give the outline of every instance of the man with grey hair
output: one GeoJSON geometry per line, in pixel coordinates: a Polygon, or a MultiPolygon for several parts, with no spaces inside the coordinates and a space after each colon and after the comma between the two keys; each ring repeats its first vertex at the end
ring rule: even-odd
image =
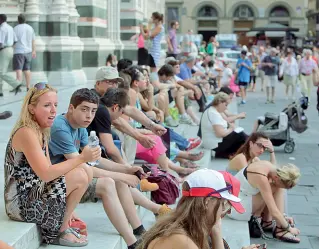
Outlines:
{"type": "Polygon", "coordinates": [[[309,49],[305,49],[303,52],[304,57],[301,60],[299,64],[299,70],[300,80],[302,92],[304,95],[308,97],[309,102],[310,102],[311,92],[311,90],[313,86],[313,72],[314,74],[317,69],[318,71],[318,67],[316,63],[312,58],[312,51],[309,49]]]}
{"type": "Polygon", "coordinates": [[[280,61],[279,57],[277,56],[278,52],[275,48],[271,48],[270,53],[269,55],[264,58],[261,64],[262,65],[262,69],[265,73],[265,77],[266,91],[267,101],[266,99],[266,104],[270,103],[274,103],[275,93],[275,87],[277,83],[278,79],[278,73],[279,69],[280,61]],[[270,96],[270,87],[271,89],[271,99],[270,96]]]}
{"type": "Polygon", "coordinates": [[[31,77],[31,60],[36,57],[35,40],[35,34],[34,30],[30,25],[26,24],[26,17],[21,13],[18,17],[18,22],[19,24],[14,27],[14,31],[17,38],[17,41],[14,47],[13,68],[16,72],[16,77],[18,81],[22,82],[22,70],[25,76],[27,91],[28,91],[30,87],[31,77]]]}

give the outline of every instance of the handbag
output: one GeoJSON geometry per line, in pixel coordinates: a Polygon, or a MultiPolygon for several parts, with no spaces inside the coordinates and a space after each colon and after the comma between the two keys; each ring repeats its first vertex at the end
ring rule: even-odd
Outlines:
{"type": "Polygon", "coordinates": [[[155,166],[148,166],[151,171],[151,175],[147,178],[148,181],[152,183],[157,183],[159,187],[159,189],[151,192],[151,198],[155,203],[160,204],[166,204],[170,205],[175,204],[176,200],[179,196],[179,184],[177,180],[174,176],[163,170],[161,170],[157,165],[155,166]]]}
{"type": "Polygon", "coordinates": [[[250,220],[248,222],[250,237],[255,238],[261,238],[262,234],[262,228],[260,223],[257,217],[253,216],[251,216],[250,220]]]}

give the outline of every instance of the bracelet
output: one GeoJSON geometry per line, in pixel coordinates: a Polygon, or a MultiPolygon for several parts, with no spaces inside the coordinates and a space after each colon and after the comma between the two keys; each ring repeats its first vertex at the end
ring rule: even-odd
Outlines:
{"type": "Polygon", "coordinates": [[[274,153],[274,151],[269,151],[270,154],[274,153]]]}

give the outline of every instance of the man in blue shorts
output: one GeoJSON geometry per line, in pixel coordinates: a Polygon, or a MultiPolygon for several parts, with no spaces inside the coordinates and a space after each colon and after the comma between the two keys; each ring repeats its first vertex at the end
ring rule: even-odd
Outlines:
{"type": "Polygon", "coordinates": [[[245,56],[247,56],[247,52],[246,50],[242,50],[241,53],[241,55],[237,62],[237,66],[236,66],[238,69],[237,76],[239,81],[239,85],[241,92],[241,97],[242,99],[241,104],[246,104],[246,98],[247,88],[250,81],[250,73],[252,69],[252,64],[250,60],[245,56]]]}

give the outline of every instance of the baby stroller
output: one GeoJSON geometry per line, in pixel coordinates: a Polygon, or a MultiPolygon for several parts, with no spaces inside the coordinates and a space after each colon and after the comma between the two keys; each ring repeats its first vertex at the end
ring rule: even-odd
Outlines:
{"type": "Polygon", "coordinates": [[[292,153],[295,148],[295,144],[294,140],[290,135],[290,128],[294,131],[298,133],[302,133],[307,130],[307,118],[304,111],[308,108],[308,97],[301,97],[299,100],[292,103],[287,106],[279,115],[271,113],[266,113],[264,117],[259,118],[259,124],[258,131],[266,134],[269,138],[274,146],[280,146],[285,143],[284,149],[285,153],[292,153]]]}

